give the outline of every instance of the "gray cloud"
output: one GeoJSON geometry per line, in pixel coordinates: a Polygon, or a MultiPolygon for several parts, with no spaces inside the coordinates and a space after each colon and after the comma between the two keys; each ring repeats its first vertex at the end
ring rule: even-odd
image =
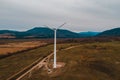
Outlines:
{"type": "Polygon", "coordinates": [[[69,29],[75,31],[103,31],[103,30],[112,28],[120,26],[120,9],[119,11],[120,5],[120,1],[118,0],[0,0],[0,29],[9,29],[24,30],[29,29],[36,26],[41,26],[45,24],[45,25],[52,26],[57,26],[63,23],[64,22],[68,22],[68,24],[64,27],[67,29],[69,29]]]}

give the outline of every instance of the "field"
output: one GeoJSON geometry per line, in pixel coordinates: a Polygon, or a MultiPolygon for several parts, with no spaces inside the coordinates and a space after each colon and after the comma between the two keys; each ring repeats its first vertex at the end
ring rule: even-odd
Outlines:
{"type": "Polygon", "coordinates": [[[57,72],[50,75],[44,70],[44,69],[33,72],[31,77],[29,79],[27,75],[23,80],[56,80],[120,80],[120,42],[112,42],[98,43],[94,42],[96,43],[77,44],[80,46],[67,50],[63,50],[59,52],[58,53],[58,62],[62,62],[66,63],[66,66],[57,72]]]}
{"type": "Polygon", "coordinates": [[[0,55],[5,54],[9,54],[7,53],[11,54],[9,53],[13,54],[12,53],[20,51],[25,50],[36,47],[47,44],[45,43],[43,43],[39,41],[32,41],[30,42],[23,42],[15,43],[1,44],[0,47],[0,55]]]}
{"type": "Polygon", "coordinates": [[[0,58],[1,58],[11,55],[15,53],[21,52],[32,49],[37,48],[37,47],[46,45],[48,43],[41,41],[23,41],[25,40],[21,41],[20,40],[18,41],[12,41],[14,42],[8,41],[0,41],[1,42],[0,45],[0,58]]]}
{"type": "MultiPolygon", "coordinates": [[[[0,60],[0,79],[5,80],[16,73],[32,63],[33,62],[39,58],[41,58],[41,59],[45,56],[46,56],[50,53],[51,53],[53,49],[53,45],[46,45],[46,46],[31,50],[24,52],[21,54],[16,54],[9,57],[7,57],[5,58],[0,60]]],[[[60,44],[59,43],[58,48],[64,48],[69,46],[72,44],[67,44],[64,46],[63,46],[64,44],[60,44]],[[62,45],[63,47],[61,47],[62,45]]]]}
{"type": "MultiPolygon", "coordinates": [[[[63,68],[59,69],[56,73],[50,74],[48,74],[44,67],[42,69],[33,71],[31,77],[27,77],[30,75],[25,76],[23,79],[20,80],[120,80],[120,41],[101,42],[98,42],[94,41],[96,42],[80,43],[82,42],[72,43],[65,43],[57,44],[57,49],[61,51],[58,51],[57,54],[57,61],[59,62],[63,62],[66,64],[63,68]],[[76,46],[77,47],[68,48],[72,46],[76,46]],[[67,48],[69,49],[64,49],[67,48]]],[[[41,58],[41,59],[46,56],[52,52],[53,52],[53,45],[51,44],[49,45],[48,45],[34,49],[24,52],[21,55],[20,53],[15,55],[10,56],[0,60],[0,78],[1,80],[5,80],[9,78],[11,76],[23,69],[27,66],[29,65],[39,58],[41,58]]],[[[52,57],[49,63],[50,65],[53,58],[54,57],[52,57]]]]}

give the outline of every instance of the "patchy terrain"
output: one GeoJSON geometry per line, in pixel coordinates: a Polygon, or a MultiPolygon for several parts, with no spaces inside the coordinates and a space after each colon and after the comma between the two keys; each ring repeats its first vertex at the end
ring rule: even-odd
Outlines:
{"type": "MultiPolygon", "coordinates": [[[[108,41],[103,42],[99,42],[93,41],[95,42],[89,42],[85,43],[85,42],[70,43],[65,43],[57,44],[57,49],[59,50],[57,53],[57,61],[60,62],[65,63],[65,66],[57,70],[54,70],[53,68],[53,73],[49,74],[48,74],[47,70],[43,67],[39,69],[33,70],[30,77],[29,74],[22,78],[21,80],[120,80],[120,57],[120,41],[112,41],[106,42],[108,41]]],[[[53,45],[51,44],[49,45],[48,45],[34,49],[27,51],[23,52],[22,54],[18,54],[10,56],[0,60],[0,79],[5,80],[14,75],[25,68],[33,63],[38,59],[42,59],[48,55],[52,52],[53,52],[53,45]]],[[[48,63],[48,65],[50,65],[51,70],[52,68],[51,64],[53,64],[53,57],[51,57],[48,63]]],[[[27,47],[27,46],[28,45],[24,46],[27,47]]],[[[27,42],[26,44],[28,44],[27,42]]],[[[35,45],[37,45],[36,43],[35,45]]]]}
{"type": "Polygon", "coordinates": [[[88,43],[80,44],[79,43],[77,47],[69,48],[64,50],[58,51],[57,55],[58,61],[58,62],[62,62],[66,63],[65,67],[62,68],[57,70],[57,72],[53,70],[54,71],[53,74],[48,74],[46,70],[45,70],[43,66],[43,69],[33,71],[31,77],[27,77],[30,75],[28,75],[22,80],[40,80],[38,79],[45,80],[120,80],[120,68],[119,70],[120,64],[120,42],[104,42],[102,43],[96,42],[92,43],[88,43]]]}

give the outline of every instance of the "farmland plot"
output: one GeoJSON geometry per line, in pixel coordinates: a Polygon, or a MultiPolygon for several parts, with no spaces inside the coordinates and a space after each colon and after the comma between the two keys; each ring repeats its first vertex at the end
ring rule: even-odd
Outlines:
{"type": "Polygon", "coordinates": [[[48,44],[47,43],[38,41],[31,41],[29,42],[20,42],[10,43],[4,44],[0,44],[0,55],[3,55],[13,53],[20,51],[25,50],[36,47],[44,45],[48,44]]]}

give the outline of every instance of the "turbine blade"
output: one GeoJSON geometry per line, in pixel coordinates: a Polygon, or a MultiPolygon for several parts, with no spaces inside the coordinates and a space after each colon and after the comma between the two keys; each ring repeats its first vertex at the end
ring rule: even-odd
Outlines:
{"type": "Polygon", "coordinates": [[[64,26],[66,23],[65,23],[61,25],[57,28],[58,29],[64,26]]]}

